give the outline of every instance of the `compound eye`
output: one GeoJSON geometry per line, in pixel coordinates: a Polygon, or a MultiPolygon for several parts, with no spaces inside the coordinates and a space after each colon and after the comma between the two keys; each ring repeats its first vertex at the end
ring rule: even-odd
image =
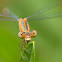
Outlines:
{"type": "Polygon", "coordinates": [[[21,39],[23,34],[22,32],[19,32],[18,35],[21,39]]]}
{"type": "Polygon", "coordinates": [[[33,33],[34,34],[35,34],[34,30],[33,33]]]}
{"type": "Polygon", "coordinates": [[[20,32],[21,35],[24,33],[20,32]]]}
{"type": "Polygon", "coordinates": [[[36,30],[34,30],[32,31],[33,35],[34,36],[38,35],[37,34],[36,30]]]}

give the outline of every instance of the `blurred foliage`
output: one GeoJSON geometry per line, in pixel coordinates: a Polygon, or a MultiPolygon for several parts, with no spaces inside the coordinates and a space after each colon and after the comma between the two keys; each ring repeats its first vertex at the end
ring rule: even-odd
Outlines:
{"type": "MultiPolygon", "coordinates": [[[[36,44],[35,47],[36,45],[36,49],[35,51],[36,55],[35,62],[62,62],[62,17],[56,17],[58,18],[43,19],[31,21],[28,21],[30,26],[31,30],[37,30],[37,36],[36,38],[32,38],[33,41],[34,39],[36,44]]],[[[0,21],[0,62],[16,62],[17,60],[17,56],[18,46],[21,40],[22,39],[18,38],[18,34],[19,30],[18,22],[16,21],[0,21]]],[[[0,12],[2,12],[3,8],[8,8],[8,9],[19,17],[24,18],[36,13],[40,8],[41,10],[42,11],[49,7],[53,7],[57,4],[60,4],[61,2],[61,0],[0,0],[0,10],[1,8],[0,12]]],[[[47,13],[43,13],[44,16],[48,16],[55,15],[55,13],[59,12],[62,13],[62,6],[58,6],[57,8],[51,10],[46,12],[47,13]]],[[[38,17],[40,16],[36,16],[36,18],[38,17]]],[[[41,13],[40,17],[42,15],[41,13]]],[[[19,55],[21,55],[20,53],[19,55]]]]}

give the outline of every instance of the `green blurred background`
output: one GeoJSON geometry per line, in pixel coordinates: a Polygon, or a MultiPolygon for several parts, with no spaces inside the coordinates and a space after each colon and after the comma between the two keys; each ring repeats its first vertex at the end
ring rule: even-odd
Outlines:
{"type": "MultiPolygon", "coordinates": [[[[34,40],[36,44],[35,43],[36,49],[36,57],[35,62],[62,62],[62,17],[58,17],[56,18],[44,19],[29,21],[28,20],[31,30],[37,30],[37,36],[36,38],[32,38],[32,40],[34,40]]],[[[18,46],[21,40],[18,36],[19,29],[18,22],[16,21],[4,21],[0,20],[0,62],[16,62],[17,60],[17,56],[18,46]]],[[[40,8],[42,12],[43,11],[49,7],[50,7],[50,8],[55,6],[61,4],[62,1],[60,0],[0,0],[0,11],[1,13],[3,9],[6,8],[7,8],[15,14],[20,18],[24,18],[36,13],[40,8]]],[[[45,16],[49,16],[53,15],[52,16],[56,14],[57,13],[61,13],[62,15],[62,6],[58,6],[58,7],[44,13],[43,14],[44,16],[43,17],[45,16]]],[[[42,17],[41,15],[35,17],[35,18],[42,17]]]]}

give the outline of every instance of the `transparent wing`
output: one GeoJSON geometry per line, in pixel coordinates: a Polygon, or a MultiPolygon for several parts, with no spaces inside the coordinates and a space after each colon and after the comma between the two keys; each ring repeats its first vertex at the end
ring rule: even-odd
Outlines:
{"type": "MultiPolygon", "coordinates": [[[[39,10],[38,12],[35,14],[34,15],[27,17],[28,20],[34,20],[34,19],[44,19],[44,18],[50,18],[46,16],[46,17],[44,16],[45,14],[43,14],[53,9],[55,9],[55,8],[62,6],[62,3],[58,5],[58,4],[52,7],[46,8],[45,10],[42,11],[42,9],[39,10]],[[33,17],[32,19],[29,18],[33,17]],[[41,16],[40,16],[41,15],[41,16]],[[36,18],[35,17],[36,17],[36,18]]],[[[58,16],[58,15],[53,14],[53,18],[54,16],[56,17],[56,16],[58,16]]],[[[54,11],[55,13],[57,13],[57,10],[54,11]]],[[[51,14],[49,16],[51,16],[51,14]]],[[[61,14],[59,16],[61,16],[61,14]]],[[[47,14],[48,15],[48,14],[47,14]]]]}
{"type": "Polygon", "coordinates": [[[0,21],[19,21],[15,19],[6,18],[0,17],[0,21]]]}
{"type": "Polygon", "coordinates": [[[6,8],[5,7],[2,11],[1,13],[0,11],[0,22],[1,20],[8,21],[18,21],[20,19],[18,17],[11,12],[6,8]]]}
{"type": "Polygon", "coordinates": [[[62,17],[62,12],[61,14],[59,13],[60,14],[49,16],[44,16],[36,18],[30,19],[27,21],[37,20],[48,19],[57,18],[58,17],[62,17]]]}

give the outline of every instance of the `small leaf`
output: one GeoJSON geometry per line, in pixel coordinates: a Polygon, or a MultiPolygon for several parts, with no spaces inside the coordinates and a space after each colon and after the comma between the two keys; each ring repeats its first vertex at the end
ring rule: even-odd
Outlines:
{"type": "Polygon", "coordinates": [[[26,48],[26,50],[24,50],[24,55],[23,53],[24,58],[25,59],[21,58],[20,62],[35,62],[35,42],[33,41],[31,42],[29,42],[26,48]]]}

